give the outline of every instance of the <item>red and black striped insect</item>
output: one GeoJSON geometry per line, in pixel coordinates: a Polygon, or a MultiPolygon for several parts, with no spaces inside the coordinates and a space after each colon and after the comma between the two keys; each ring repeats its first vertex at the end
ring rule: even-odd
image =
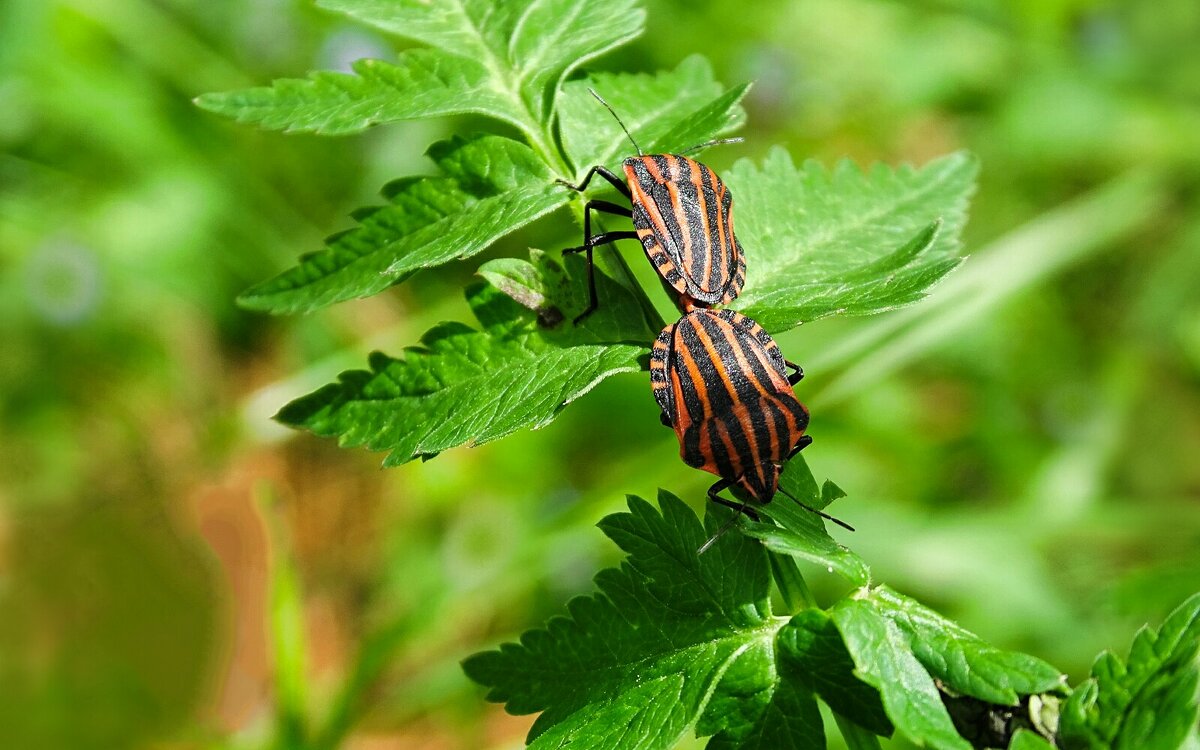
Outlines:
{"type": "MultiPolygon", "coordinates": [[[[683,462],[721,477],[707,490],[710,499],[755,519],[757,515],[747,507],[750,501],[766,504],[778,493],[782,464],[813,441],[806,433],[810,412],[796,399],[792,387],[804,377],[802,369],[784,358],[776,343],[758,323],[734,311],[695,308],[660,333],[651,353],[651,382],[664,424],[675,429],[683,462]],[[737,503],[721,498],[719,493],[728,488],[743,502],[737,503]]],[[[847,524],[801,502],[808,509],[849,529],[847,524]]]]}
{"type": "Polygon", "coordinates": [[[639,239],[647,256],[665,282],[680,295],[703,305],[726,304],[737,298],[745,281],[745,263],[742,249],[733,232],[732,193],[712,169],[683,155],[714,144],[740,142],[740,138],[715,140],[694,146],[678,154],[644,154],[614,110],[594,91],[590,91],[617,120],[638,153],[623,160],[624,181],[601,164],[592,167],[577,186],[560,179],[558,183],[582,192],[596,174],[601,176],[630,200],[632,208],[601,200],[588,200],[584,212],[584,245],[563,250],[567,253],[586,251],[590,299],[588,308],[575,319],[576,324],[596,309],[598,304],[594,279],[593,248],[624,239],[639,239]],[[636,230],[591,233],[592,210],[631,218],[636,230]]]}

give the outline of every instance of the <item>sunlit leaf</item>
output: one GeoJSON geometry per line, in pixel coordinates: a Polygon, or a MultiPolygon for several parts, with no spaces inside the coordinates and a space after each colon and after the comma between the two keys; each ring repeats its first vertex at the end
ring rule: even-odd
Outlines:
{"type": "Polygon", "coordinates": [[[797,614],[780,632],[778,639],[781,661],[791,664],[797,677],[834,710],[877,735],[890,736],[893,728],[884,710],[878,690],[854,675],[854,663],[846,649],[839,632],[827,613],[816,609],[807,609],[797,614]]]}
{"type": "Polygon", "coordinates": [[[1116,748],[1120,749],[1149,748],[1172,750],[1197,740],[1197,719],[1200,707],[1197,701],[1200,667],[1197,662],[1200,651],[1200,594],[1196,594],[1172,612],[1157,631],[1147,627],[1139,631],[1135,637],[1127,660],[1123,661],[1110,651],[1101,654],[1092,667],[1091,678],[1073,692],[1062,711],[1061,737],[1068,748],[1116,748]]]}
{"type": "Polygon", "coordinates": [[[618,74],[596,73],[585,79],[570,81],[563,88],[558,109],[563,145],[575,168],[578,179],[594,165],[605,165],[619,174],[620,160],[637,152],[615,119],[587,90],[594,89],[612,106],[644,152],[679,151],[731,131],[744,121],[744,112],[738,104],[747,87],[741,86],[729,91],[714,80],[711,66],[705,58],[695,55],[685,59],[672,71],[661,71],[655,74],[618,74]]]}
{"type": "Polygon", "coordinates": [[[1036,657],[995,647],[955,623],[916,601],[881,585],[872,592],[872,598],[883,614],[894,622],[909,637],[912,651],[929,672],[953,691],[993,704],[1016,706],[1020,696],[1046,692],[1061,686],[1066,678],[1058,670],[1036,657]]]}
{"type": "Polygon", "coordinates": [[[428,152],[444,176],[400,180],[387,188],[388,204],[359,214],[359,226],[331,238],[325,248],[302,258],[299,265],[246,291],[239,300],[244,306],[278,313],[310,311],[341,301],[378,293],[418,270],[476,254],[501,237],[567,202],[569,196],[556,184],[544,163],[526,146],[508,138],[487,135],[466,139],[459,137],[433,145],[428,152]]]}
{"type": "Polygon", "coordinates": [[[948,750],[970,750],[971,745],[958,734],[943,704],[933,680],[910,650],[905,638],[896,626],[881,614],[870,601],[859,599],[845,599],[833,608],[832,615],[856,667],[856,675],[879,691],[888,717],[898,730],[918,745],[948,750]]]}
{"type": "Polygon", "coordinates": [[[807,321],[835,314],[867,315],[914,302],[959,262],[959,236],[965,221],[968,199],[974,188],[976,165],[973,159],[961,153],[940,158],[920,168],[875,166],[865,171],[846,160],[830,171],[812,161],[796,167],[787,152],[775,148],[761,166],[743,159],[724,175],[735,195],[736,233],[747,254],[747,284],[736,306],[775,333],[807,321]]]}
{"type": "MultiPolygon", "coordinates": [[[[531,731],[532,747],[671,748],[700,717],[714,685],[743,651],[771,642],[782,621],[771,616],[768,600],[769,575],[762,547],[736,534],[726,534],[702,557],[695,552],[721,521],[712,515],[704,526],[682,502],[665,492],[659,498],[661,513],[640,498],[629,498],[630,512],[608,516],[600,526],[630,557],[622,567],[601,572],[596,579],[599,593],[571,601],[567,616],[550,619],[545,629],[526,632],[519,641],[472,657],[463,664],[469,677],[489,687],[488,700],[504,702],[512,713],[542,712],[531,731]]],[[[756,674],[742,676],[756,683],[756,674]]],[[[752,662],[762,669],[768,662],[752,662]]]]}
{"type": "Polygon", "coordinates": [[[491,85],[529,113],[531,121],[546,122],[551,100],[563,77],[581,64],[639,35],[646,15],[634,0],[596,0],[583,3],[567,0],[320,0],[318,5],[347,14],[389,32],[479,62],[489,73],[491,85]]]}
{"type": "Polygon", "coordinates": [[[796,500],[816,509],[824,508],[831,501],[843,494],[833,484],[827,483],[825,489],[819,489],[802,455],[798,455],[789,461],[780,479],[781,491],[770,504],[756,510],[775,523],[744,523],[742,529],[743,533],[761,540],[771,550],[810,561],[836,572],[856,584],[863,585],[869,581],[870,571],[863,559],[829,536],[820,517],[797,504],[796,500]]]}
{"type": "Polygon", "coordinates": [[[269,86],[203,95],[196,100],[202,108],[268,129],[334,135],[358,132],[374,125],[403,120],[466,113],[491,116],[523,128],[522,114],[511,99],[493,86],[487,69],[480,61],[430,49],[412,49],[401,53],[394,62],[364,58],[353,63],[353,74],[328,71],[312,72],[307,79],[280,79],[269,86]]]}
{"type": "Polygon", "coordinates": [[[573,313],[587,306],[587,291],[579,257],[569,259],[575,271],[570,277],[551,260],[535,252],[533,266],[542,282],[544,297],[532,308],[522,305],[492,285],[478,285],[468,292],[468,301],[483,327],[477,330],[458,323],[444,323],[431,330],[399,360],[377,352],[370,359],[370,370],[343,372],[338,381],[283,407],[277,419],[323,436],[336,436],[342,445],[389,451],[388,464],[398,464],[464,444],[474,445],[493,440],[519,429],[545,426],[566,405],[612,374],[640,370],[647,344],[620,343],[601,337],[615,331],[624,339],[645,342],[654,337],[628,292],[602,275],[597,278],[602,310],[578,327],[570,322],[573,313]]]}

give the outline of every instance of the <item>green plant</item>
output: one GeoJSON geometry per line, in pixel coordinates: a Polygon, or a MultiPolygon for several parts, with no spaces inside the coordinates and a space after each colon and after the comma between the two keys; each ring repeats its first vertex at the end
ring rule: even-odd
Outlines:
{"type": "MultiPolygon", "coordinates": [[[[659,511],[637,498],[600,526],[629,556],[625,566],[598,574],[599,594],[572,602],[568,615],[512,644],[467,660],[467,673],[516,713],[542,712],[529,738],[536,747],[670,747],[692,728],[714,747],[822,747],[825,735],[817,698],[829,706],[848,745],[869,748],[894,729],[917,744],[949,748],[1007,745],[1017,747],[1179,746],[1195,729],[1199,599],[1191,599],[1155,634],[1140,635],[1127,665],[1103,656],[1086,685],[1071,692],[1057,669],[1031,656],[998,649],[913,600],[872,582],[866,562],[828,536],[818,519],[783,501],[768,506],[764,523],[744,523],[700,558],[694,551],[728,516],[712,508],[702,525],[681,501],[663,492],[659,511]],[[851,594],[824,610],[809,593],[796,559],[824,565],[854,585],[851,594]],[[786,615],[776,615],[770,600],[772,580],[786,615]]],[[[311,312],[340,301],[378,294],[426,269],[475,256],[502,238],[565,206],[581,216],[582,200],[555,180],[577,181],[591,164],[615,165],[628,149],[622,133],[586,92],[594,87],[618,110],[646,151],[676,151],[731,131],[742,122],[744,86],[725,89],[699,56],[657,74],[576,74],[578,66],[639,34],[644,14],[629,0],[429,3],[412,0],[327,0],[321,4],[424,46],[404,50],[394,62],[359,61],[352,74],[320,73],[258,89],[202,96],[200,106],[265,128],[342,135],[400,119],[477,114],[496,122],[496,130],[435,143],[429,150],[437,175],[399,179],[384,188],[385,205],[356,212],[357,225],[280,275],[243,293],[242,305],[274,313],[311,312]]],[[[387,453],[390,466],[547,424],[569,403],[612,374],[645,370],[648,346],[663,322],[618,253],[601,253],[600,310],[577,327],[568,322],[588,303],[581,259],[532,250],[528,259],[500,258],[484,262],[466,297],[479,327],[447,322],[428,331],[401,359],[374,353],[366,370],[355,371],[280,410],[280,421],[387,453]]],[[[959,239],[976,170],[972,158],[955,153],[918,168],[797,165],[778,148],[760,163],[741,160],[723,175],[736,196],[737,231],[748,256],[748,284],[736,306],[775,334],[829,315],[871,315],[915,302],[959,263],[959,239]]],[[[843,494],[833,483],[818,486],[803,460],[795,459],[783,476],[791,494],[822,508],[843,494]]],[[[281,722],[292,745],[308,741],[292,699],[281,722]]],[[[337,713],[313,744],[335,745],[347,720],[337,713]]]]}

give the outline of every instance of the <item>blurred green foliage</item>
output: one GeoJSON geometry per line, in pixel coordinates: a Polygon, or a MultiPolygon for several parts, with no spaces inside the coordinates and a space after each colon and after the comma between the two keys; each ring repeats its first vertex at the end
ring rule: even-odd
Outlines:
{"type": "MultiPolygon", "coordinates": [[[[309,317],[271,319],[237,310],[235,295],[317,247],[392,177],[433,171],[421,155],[429,141],[479,124],[471,119],[389,126],[349,139],[282,136],[228,123],[193,108],[192,97],[393,53],[390,41],[298,0],[11,0],[0,6],[0,507],[0,746],[109,747],[168,740],[187,745],[257,747],[274,741],[265,570],[293,558],[307,656],[279,673],[303,672],[307,689],[289,692],[332,748],[348,733],[390,737],[402,747],[513,747],[529,725],[485,708],[457,665],[459,658],[544,619],[617,553],[592,526],[630,493],[650,497],[662,485],[699,507],[706,478],[677,462],[673,435],[660,426],[643,376],[625,375],[608,380],[547,428],[383,473],[375,458],[276,430],[266,420],[276,406],[325,382],[376,347],[396,350],[440,320],[469,320],[461,289],[484,259],[573,244],[579,230],[559,216],[537,223],[471,262],[445,268],[375,299],[345,303],[309,317]],[[265,479],[281,498],[264,511],[252,498],[265,479]]],[[[979,157],[981,185],[966,232],[972,258],[923,305],[874,318],[806,324],[779,342],[809,373],[798,393],[811,406],[816,444],[805,455],[818,476],[834,476],[853,498],[840,510],[859,530],[853,542],[879,579],[916,596],[990,641],[1044,656],[1079,680],[1102,647],[1123,648],[1137,624],[1160,618],[1200,584],[1200,99],[1200,7],[1196,3],[811,0],[737,4],[647,0],[647,34],[589,67],[613,70],[665,69],[702,50],[723,82],[756,81],[747,99],[747,144],[711,153],[717,170],[781,143],[797,156],[919,162],[962,146],[979,157]]],[[[812,574],[818,600],[842,584],[812,574]]]]}

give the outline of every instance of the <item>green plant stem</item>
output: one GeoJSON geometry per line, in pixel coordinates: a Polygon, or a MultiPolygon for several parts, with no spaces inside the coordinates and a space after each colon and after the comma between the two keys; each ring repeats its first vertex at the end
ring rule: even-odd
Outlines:
{"type": "MultiPolygon", "coordinates": [[[[791,556],[769,550],[768,558],[772,574],[781,596],[791,615],[803,609],[817,605],[795,561],[791,556]]],[[[833,716],[850,750],[881,750],[877,736],[834,711],[833,716]]]]}
{"type": "Polygon", "coordinates": [[[791,556],[769,550],[768,556],[771,572],[789,614],[794,614],[803,609],[817,606],[815,601],[795,561],[791,556]]]}
{"type": "Polygon", "coordinates": [[[876,735],[854,723],[837,712],[832,712],[841,734],[850,750],[881,750],[881,746],[876,735]]]}
{"type": "Polygon", "coordinates": [[[304,631],[300,583],[272,487],[267,483],[261,483],[255,489],[256,503],[266,523],[271,547],[270,609],[269,618],[274,665],[273,671],[277,733],[277,746],[281,748],[304,748],[307,731],[306,712],[306,641],[304,631]]]}
{"type": "Polygon", "coordinates": [[[312,746],[314,750],[334,750],[340,746],[345,736],[358,720],[363,708],[363,699],[391,663],[395,654],[410,635],[410,623],[408,619],[404,619],[369,638],[360,651],[353,668],[335,699],[327,719],[312,746]]]}

